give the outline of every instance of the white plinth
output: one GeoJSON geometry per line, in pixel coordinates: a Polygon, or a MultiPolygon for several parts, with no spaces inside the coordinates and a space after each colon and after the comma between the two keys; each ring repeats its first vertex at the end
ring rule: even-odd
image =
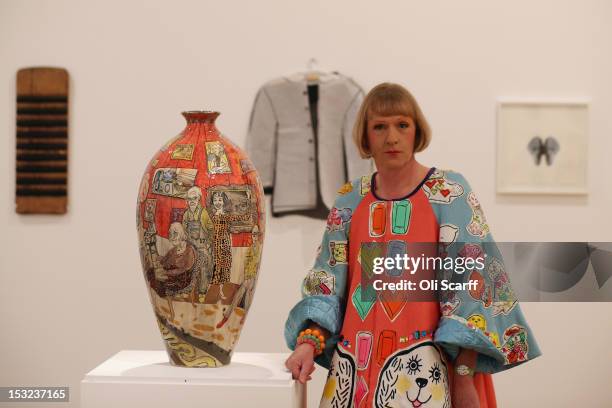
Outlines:
{"type": "Polygon", "coordinates": [[[284,363],[289,353],[233,353],[231,365],[217,368],[195,368],[177,367],[170,364],[165,351],[150,351],[128,350],[119,352],[85,375],[81,383],[81,408],[122,408],[145,407],[149,408],[188,407],[250,407],[257,406],[302,408],[306,406],[306,387],[293,380],[290,373],[285,370],[284,363]]]}

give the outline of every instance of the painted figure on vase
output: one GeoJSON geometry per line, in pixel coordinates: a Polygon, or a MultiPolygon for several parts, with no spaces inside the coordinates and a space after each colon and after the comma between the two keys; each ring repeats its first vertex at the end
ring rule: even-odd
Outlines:
{"type": "Polygon", "coordinates": [[[214,263],[212,277],[210,283],[212,285],[219,285],[219,298],[224,299],[228,298],[224,294],[222,286],[230,281],[230,273],[232,262],[230,228],[232,224],[241,221],[247,221],[251,219],[251,214],[240,214],[234,213],[232,202],[226,193],[222,191],[213,191],[210,205],[212,216],[211,218],[213,226],[213,243],[214,241],[213,255],[214,263]]]}

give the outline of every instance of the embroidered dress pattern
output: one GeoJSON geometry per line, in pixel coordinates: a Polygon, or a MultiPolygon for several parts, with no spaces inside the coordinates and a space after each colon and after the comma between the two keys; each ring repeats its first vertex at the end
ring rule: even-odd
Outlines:
{"type": "MultiPolygon", "coordinates": [[[[285,327],[285,338],[289,348],[294,349],[296,336],[311,320],[330,331],[325,350],[315,361],[330,370],[319,406],[324,407],[451,407],[450,390],[454,373],[453,362],[460,348],[477,350],[478,354],[474,382],[483,408],[496,407],[491,374],[532,359],[541,354],[511,289],[502,258],[495,245],[481,207],[466,180],[460,173],[432,168],[420,185],[406,197],[388,201],[376,196],[374,175],[363,177],[352,182],[352,187],[343,186],[338,194],[313,269],[320,276],[333,276],[333,290],[323,293],[313,281],[312,271],[304,280],[301,299],[290,312],[285,327]],[[366,266],[373,257],[401,255],[415,243],[435,243],[430,246],[448,257],[474,256],[483,245],[492,246],[492,257],[486,261],[481,287],[490,287],[492,295],[489,303],[481,302],[482,293],[475,299],[470,291],[440,291],[439,298],[432,301],[407,301],[396,297],[388,291],[374,291],[371,285],[362,286],[362,264],[366,266]],[[328,261],[337,259],[336,242],[346,243],[346,263],[328,261]],[[351,215],[338,222],[339,213],[351,215]]],[[[436,279],[435,270],[422,270],[420,279],[436,279]]],[[[366,267],[364,274],[372,274],[366,267]]]]}

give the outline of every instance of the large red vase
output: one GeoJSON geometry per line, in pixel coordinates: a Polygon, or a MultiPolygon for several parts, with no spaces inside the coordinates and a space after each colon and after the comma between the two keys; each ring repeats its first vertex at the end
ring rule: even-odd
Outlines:
{"type": "Polygon", "coordinates": [[[141,259],[151,303],[171,362],[176,365],[194,367],[218,367],[229,363],[253,297],[257,279],[265,229],[265,204],[263,190],[257,173],[245,153],[221,134],[214,124],[219,112],[191,111],[182,113],[188,122],[186,128],[157,152],[147,167],[140,185],[137,210],[137,224],[141,259]]]}

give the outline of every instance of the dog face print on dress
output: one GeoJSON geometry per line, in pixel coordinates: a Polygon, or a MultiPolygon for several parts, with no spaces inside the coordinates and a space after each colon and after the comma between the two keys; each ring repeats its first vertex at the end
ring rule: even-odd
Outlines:
{"type": "Polygon", "coordinates": [[[347,408],[359,405],[354,403],[355,393],[355,384],[356,364],[354,358],[339,345],[338,345],[331,359],[331,363],[319,408],[347,408]]]}
{"type": "Polygon", "coordinates": [[[374,401],[375,407],[396,407],[451,408],[451,403],[447,367],[438,348],[430,341],[425,341],[406,349],[402,349],[390,356],[385,363],[379,377],[374,401]]]}

